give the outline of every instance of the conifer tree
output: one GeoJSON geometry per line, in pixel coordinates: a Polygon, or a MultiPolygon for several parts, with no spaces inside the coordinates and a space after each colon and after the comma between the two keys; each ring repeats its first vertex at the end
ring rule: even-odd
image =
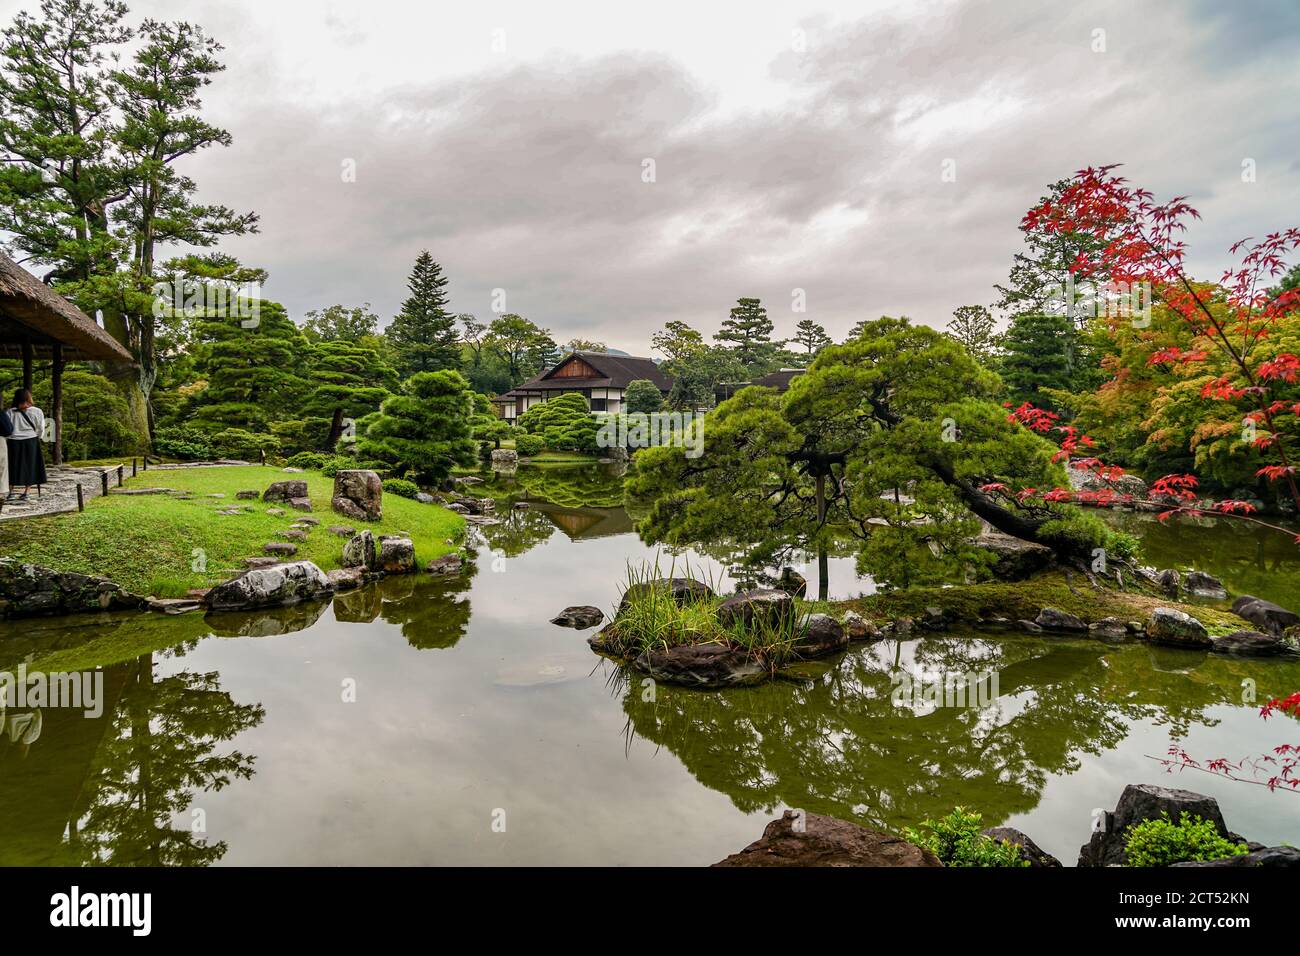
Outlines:
{"type": "Polygon", "coordinates": [[[445,482],[454,466],[473,464],[477,447],[471,438],[474,405],[468,383],[458,371],[443,370],[435,372],[418,372],[405,382],[401,393],[385,400],[377,416],[369,423],[364,437],[358,444],[358,455],[386,463],[399,475],[411,474],[428,484],[437,486],[445,482]]]}
{"type": "Polygon", "coordinates": [[[455,315],[448,310],[446,288],[448,281],[428,251],[424,250],[419,254],[408,280],[409,296],[385,333],[394,348],[397,370],[404,378],[419,372],[431,372],[447,369],[460,369],[461,358],[455,315]]]}

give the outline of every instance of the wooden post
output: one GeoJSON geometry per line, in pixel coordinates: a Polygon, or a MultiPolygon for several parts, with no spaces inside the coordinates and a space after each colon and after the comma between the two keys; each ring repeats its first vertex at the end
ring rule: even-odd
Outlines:
{"type": "Polygon", "coordinates": [[[143,458],[143,470],[147,472],[148,468],[148,454],[146,453],[143,458]]]}
{"type": "Polygon", "coordinates": [[[63,348],[61,343],[55,343],[53,347],[52,368],[52,408],[54,435],[54,441],[52,447],[52,461],[55,466],[63,465],[62,433],[63,423],[63,378],[64,364],[63,348]]]}
{"type": "Polygon", "coordinates": [[[24,341],[22,344],[23,388],[30,390],[33,384],[33,370],[34,352],[33,347],[30,341],[24,341]]]}
{"type": "Polygon", "coordinates": [[[265,467],[265,451],[263,448],[259,448],[259,454],[260,464],[265,467]]]}
{"type": "Polygon", "coordinates": [[[132,475],[134,479],[137,475],[137,458],[133,457],[132,462],[132,475]]]}
{"type": "Polygon", "coordinates": [[[117,468],[117,483],[118,487],[122,487],[124,478],[124,465],[119,464],[117,468]]]}
{"type": "Polygon", "coordinates": [[[77,494],[77,503],[79,512],[84,512],[85,508],[84,503],[84,494],[82,484],[78,481],[76,486],[77,494]]]}
{"type": "Polygon", "coordinates": [[[107,470],[101,470],[101,480],[102,494],[107,497],[108,491],[108,474],[107,470]]]}

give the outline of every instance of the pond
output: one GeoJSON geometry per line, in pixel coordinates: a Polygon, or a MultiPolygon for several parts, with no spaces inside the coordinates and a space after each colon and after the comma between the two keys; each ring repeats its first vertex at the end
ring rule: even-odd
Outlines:
{"type": "MultiPolygon", "coordinates": [[[[1258,700],[1300,688],[1300,664],[1232,659],[1135,645],[953,633],[877,643],[808,669],[803,679],[717,693],[648,686],[588,650],[584,634],[547,623],[566,604],[614,605],[626,562],[672,558],[639,541],[618,502],[618,477],[602,467],[522,468],[513,478],[487,476],[505,523],[486,528],[474,574],[449,585],[427,576],[394,579],[322,604],[251,615],[119,615],[0,625],[5,669],[26,660],[101,671],[101,715],[60,707],[9,708],[0,740],[0,864],[218,864],[708,864],[748,844],[786,806],[896,830],[963,804],[984,812],[986,823],[1017,826],[1069,865],[1087,838],[1092,808],[1112,806],[1126,782],[1159,782],[1217,795],[1232,828],[1268,844],[1297,839],[1297,797],[1197,774],[1168,777],[1157,763],[1173,735],[1194,755],[1240,757],[1295,738],[1290,720],[1260,721],[1242,686],[1253,680],[1258,700]],[[979,707],[894,706],[890,674],[897,667],[920,673],[997,673],[997,685],[979,707]]],[[[870,591],[847,557],[831,562],[833,596],[870,591]]],[[[698,553],[684,557],[725,586],[723,565],[698,553]]]]}

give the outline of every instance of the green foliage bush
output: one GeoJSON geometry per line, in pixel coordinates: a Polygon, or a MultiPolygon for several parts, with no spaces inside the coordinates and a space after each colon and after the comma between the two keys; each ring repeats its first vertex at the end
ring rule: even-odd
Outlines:
{"type": "Polygon", "coordinates": [[[274,435],[250,432],[240,428],[229,428],[218,432],[211,437],[212,445],[223,457],[243,457],[252,460],[258,458],[260,452],[264,451],[269,455],[279,450],[280,442],[274,435]]]}
{"type": "Polygon", "coordinates": [[[545,447],[553,450],[576,451],[588,454],[597,454],[599,450],[596,441],[599,424],[591,413],[586,400],[580,393],[566,393],[532,407],[521,416],[518,425],[528,433],[542,437],[545,447]]]}
{"type": "Polygon", "coordinates": [[[939,820],[926,820],[920,825],[921,829],[905,828],[904,837],[911,842],[932,851],[945,866],[964,867],[1024,867],[1030,864],[1022,858],[1020,847],[999,842],[981,834],[981,814],[969,812],[959,805],[947,816],[939,820]]]}
{"type": "Polygon", "coordinates": [[[359,457],[383,461],[397,475],[413,473],[432,486],[441,485],[449,476],[453,466],[473,464],[477,450],[471,436],[474,402],[465,379],[456,371],[445,370],[436,372],[418,372],[404,383],[402,393],[386,399],[379,413],[370,420],[362,439],[356,444],[359,457]]]}
{"type": "Polygon", "coordinates": [[[157,427],[154,437],[154,452],[160,456],[185,460],[209,459],[215,457],[216,453],[209,434],[199,429],[183,426],[157,427]]]}
{"type": "Polygon", "coordinates": [[[652,413],[660,411],[663,405],[663,397],[657,386],[651,381],[644,379],[637,379],[629,383],[624,396],[624,411],[631,413],[652,413]]]}
{"type": "Polygon", "coordinates": [[[542,451],[545,444],[543,439],[539,436],[530,434],[526,432],[519,432],[515,437],[515,447],[518,454],[523,457],[530,457],[536,455],[542,451]]]}
{"type": "Polygon", "coordinates": [[[319,452],[299,452],[289,457],[286,462],[287,466],[319,470],[323,469],[332,456],[319,452]]]}
{"type": "Polygon", "coordinates": [[[1161,817],[1146,820],[1128,828],[1125,835],[1127,867],[1164,867],[1175,863],[1214,860],[1247,853],[1249,848],[1244,844],[1235,844],[1220,835],[1213,822],[1191,814],[1182,814],[1177,824],[1173,823],[1167,811],[1162,811],[1161,817]]]}
{"type": "Polygon", "coordinates": [[[390,478],[382,482],[382,488],[386,492],[410,499],[415,499],[420,492],[420,488],[413,482],[404,479],[396,478],[390,478]]]}

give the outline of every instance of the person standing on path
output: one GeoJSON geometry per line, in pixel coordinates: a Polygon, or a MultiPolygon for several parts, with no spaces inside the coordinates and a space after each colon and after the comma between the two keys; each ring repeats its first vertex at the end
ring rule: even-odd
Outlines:
{"type": "Polygon", "coordinates": [[[12,432],[5,438],[8,454],[9,485],[8,500],[27,500],[32,485],[43,485],[47,480],[40,440],[44,430],[45,421],[43,413],[33,402],[30,390],[20,388],[14,395],[13,408],[4,413],[12,432]],[[22,494],[17,494],[17,490],[22,485],[22,494]]]}

